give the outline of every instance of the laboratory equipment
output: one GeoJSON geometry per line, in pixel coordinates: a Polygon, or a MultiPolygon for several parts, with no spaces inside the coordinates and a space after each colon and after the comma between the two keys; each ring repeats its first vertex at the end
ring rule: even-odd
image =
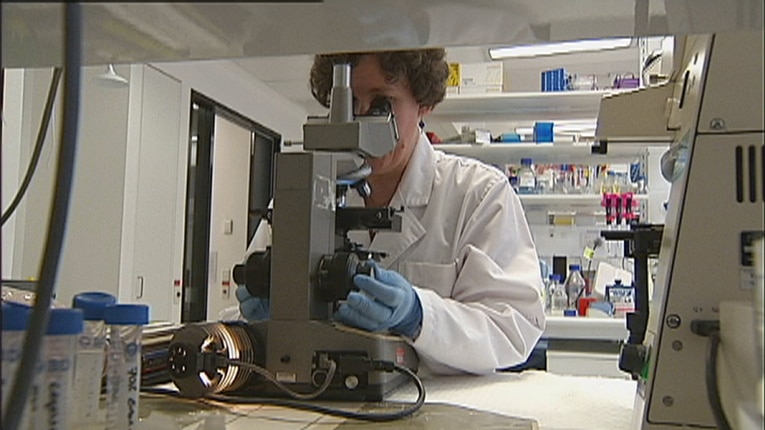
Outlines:
{"type": "Polygon", "coordinates": [[[551,280],[550,291],[550,316],[562,316],[567,306],[567,298],[565,288],[561,282],[561,278],[560,274],[555,273],[550,276],[551,280]]]}
{"type": "Polygon", "coordinates": [[[108,306],[104,309],[105,321],[108,327],[107,368],[106,395],[107,399],[106,424],[106,430],[133,430],[138,428],[139,416],[139,398],[141,379],[141,362],[142,328],[149,322],[149,306],[140,304],[114,304],[108,306]]]}
{"type": "MultiPolygon", "coordinates": [[[[610,230],[601,232],[601,236],[607,240],[624,240],[624,257],[634,258],[634,289],[632,299],[633,311],[625,314],[627,328],[630,334],[626,344],[622,348],[623,352],[620,358],[620,369],[629,372],[634,365],[630,361],[637,355],[629,350],[633,348],[642,349],[642,344],[644,340],[649,316],[649,302],[648,259],[658,256],[662,241],[663,225],[633,224],[629,230],[610,230]]],[[[634,373],[632,377],[638,377],[634,373]]],[[[614,289],[615,293],[619,289],[614,289]]]]}
{"type": "MultiPolygon", "coordinates": [[[[9,396],[10,389],[13,385],[14,380],[21,357],[21,353],[25,334],[31,309],[29,306],[13,303],[7,303],[3,300],[2,307],[2,388],[1,395],[3,410],[7,405],[7,400],[9,396]]],[[[27,410],[21,420],[21,427],[26,429],[28,417],[28,412],[27,410]]]]}
{"type": "Polygon", "coordinates": [[[354,190],[365,196],[370,190],[365,178],[372,172],[360,156],[380,156],[392,150],[399,136],[388,102],[372,108],[368,114],[354,116],[351,111],[350,64],[334,65],[329,116],[310,117],[304,125],[304,153],[278,153],[276,163],[276,182],[271,219],[273,242],[267,250],[250,254],[243,264],[234,267],[234,281],[245,286],[254,297],[270,298],[270,319],[246,324],[228,322],[192,324],[180,329],[171,341],[168,361],[171,377],[183,396],[196,397],[211,393],[236,393],[259,397],[272,396],[305,399],[336,399],[381,400],[385,394],[407,380],[418,365],[416,353],[402,337],[364,331],[333,322],[331,318],[339,303],[354,288],[352,278],[355,273],[371,270],[365,261],[381,256],[349,240],[347,231],[378,229],[400,231],[401,219],[397,209],[352,207],[345,206],[345,194],[354,190]]]}
{"type": "Polygon", "coordinates": [[[584,295],[586,288],[586,284],[581,272],[580,264],[571,264],[569,267],[569,273],[564,283],[564,287],[567,298],[567,309],[578,309],[578,300],[584,295]]]}
{"type": "Polygon", "coordinates": [[[519,194],[533,194],[536,192],[537,182],[537,177],[532,165],[532,158],[521,158],[521,167],[518,174],[518,188],[517,190],[519,194]]]}
{"type": "Polygon", "coordinates": [[[35,422],[36,428],[43,428],[53,430],[64,430],[69,429],[69,403],[74,373],[74,365],[78,336],[83,332],[83,313],[80,309],[58,308],[51,309],[47,329],[43,341],[42,357],[44,369],[41,391],[42,397],[38,404],[38,408],[43,410],[41,414],[35,414],[35,421],[42,419],[42,424],[35,422]]]}
{"type": "Polygon", "coordinates": [[[72,423],[75,428],[80,428],[97,422],[99,418],[98,410],[104,372],[106,337],[106,326],[104,322],[104,310],[106,306],[116,303],[116,297],[110,294],[102,292],[86,292],[75,295],[72,302],[72,307],[82,310],[84,321],[83,331],[80,335],[78,340],[75,364],[71,406],[72,412],[72,423]]]}
{"type": "MultiPolygon", "coordinates": [[[[659,266],[643,341],[625,344],[619,360],[638,381],[632,427],[646,430],[689,428],[747,428],[742,409],[755,401],[757,377],[739,377],[743,375],[762,373],[762,359],[737,360],[735,366],[725,366],[725,356],[734,351],[737,343],[731,333],[751,333],[751,328],[731,317],[734,303],[752,305],[755,300],[754,273],[763,269],[754,265],[753,242],[763,234],[765,189],[765,151],[763,144],[763,31],[687,36],[683,41],[683,60],[675,79],[664,85],[602,99],[596,137],[602,150],[622,142],[672,139],[663,171],[672,184],[659,250],[659,266]],[[734,395],[729,388],[733,379],[744,381],[734,395]],[[646,113],[638,121],[635,110],[646,113]]],[[[648,309],[640,292],[636,288],[636,309],[648,309]]],[[[754,414],[755,428],[762,428],[763,416],[754,414]]]]}

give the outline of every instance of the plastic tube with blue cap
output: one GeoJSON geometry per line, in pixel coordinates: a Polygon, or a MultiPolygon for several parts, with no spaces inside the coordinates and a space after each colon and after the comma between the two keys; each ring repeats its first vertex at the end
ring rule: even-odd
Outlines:
{"type": "Polygon", "coordinates": [[[139,416],[139,399],[141,375],[141,351],[143,326],[149,322],[149,307],[141,304],[116,304],[107,306],[104,311],[104,320],[108,327],[107,366],[107,430],[134,430],[138,428],[139,416]]]}
{"type": "Polygon", "coordinates": [[[65,430],[69,428],[68,423],[69,414],[68,403],[72,385],[77,340],[83,329],[83,313],[80,309],[60,308],[50,309],[50,315],[42,347],[42,357],[44,368],[43,380],[41,386],[41,399],[39,403],[39,409],[43,412],[35,415],[35,420],[42,418],[43,423],[41,427],[36,424],[36,428],[43,428],[51,430],[65,430]]]}
{"type": "MultiPolygon", "coordinates": [[[[13,385],[17,369],[19,365],[21,357],[25,333],[31,311],[31,307],[11,302],[2,302],[2,366],[1,370],[2,380],[2,409],[5,410],[10,390],[13,385]]],[[[27,428],[28,414],[28,409],[21,420],[21,428],[27,428]]]]}
{"type": "Polygon", "coordinates": [[[71,307],[82,310],[84,319],[83,331],[78,340],[71,407],[72,411],[72,426],[79,429],[95,425],[101,420],[100,428],[103,428],[103,416],[99,416],[99,404],[105,360],[106,330],[104,319],[104,309],[108,306],[116,303],[116,297],[108,293],[98,291],[81,293],[74,296],[71,307]]]}

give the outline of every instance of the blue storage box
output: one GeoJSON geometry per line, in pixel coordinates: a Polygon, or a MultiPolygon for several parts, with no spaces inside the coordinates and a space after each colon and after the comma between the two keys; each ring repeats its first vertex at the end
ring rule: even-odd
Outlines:
{"type": "Polygon", "coordinates": [[[553,127],[554,123],[550,122],[535,122],[533,129],[533,140],[537,143],[553,142],[553,127]]]}

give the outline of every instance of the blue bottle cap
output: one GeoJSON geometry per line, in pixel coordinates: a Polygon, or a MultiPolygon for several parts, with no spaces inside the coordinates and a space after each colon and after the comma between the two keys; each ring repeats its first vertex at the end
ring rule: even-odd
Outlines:
{"type": "Polygon", "coordinates": [[[80,309],[64,308],[54,308],[49,310],[50,312],[46,335],[69,335],[82,333],[83,329],[83,313],[80,309]]]}
{"type": "Polygon", "coordinates": [[[531,165],[533,160],[530,158],[521,158],[521,164],[524,165],[531,165]]]}
{"type": "Polygon", "coordinates": [[[112,305],[108,305],[104,310],[104,320],[106,324],[127,325],[146,325],[149,321],[149,308],[147,305],[139,304],[114,304],[112,305]]]}
{"type": "Polygon", "coordinates": [[[110,294],[102,292],[86,292],[75,295],[72,302],[72,307],[83,310],[84,320],[104,320],[104,308],[108,305],[115,304],[117,300],[116,297],[110,294]]]}
{"type": "Polygon", "coordinates": [[[580,265],[578,264],[570,264],[569,266],[569,270],[572,271],[580,271],[580,265]]]}
{"type": "Polygon", "coordinates": [[[29,316],[31,312],[31,307],[23,304],[12,302],[2,302],[2,331],[21,331],[26,330],[28,324],[29,316]]]}
{"type": "Polygon", "coordinates": [[[567,317],[576,317],[577,315],[577,311],[574,309],[565,309],[564,312],[564,316],[567,317]]]}
{"type": "Polygon", "coordinates": [[[551,279],[556,282],[560,282],[562,278],[561,275],[556,273],[557,274],[554,274],[550,275],[551,279]]]}

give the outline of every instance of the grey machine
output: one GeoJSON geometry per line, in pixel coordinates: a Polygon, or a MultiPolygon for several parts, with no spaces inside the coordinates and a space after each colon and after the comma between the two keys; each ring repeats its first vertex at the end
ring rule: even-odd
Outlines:
{"type": "Polygon", "coordinates": [[[287,396],[285,388],[306,398],[378,401],[409,377],[400,368],[416,371],[419,360],[410,345],[402,337],[368,332],[332,322],[332,314],[353,287],[352,278],[355,273],[370,271],[367,260],[376,258],[377,254],[349,241],[348,230],[381,229],[400,231],[401,220],[395,208],[345,207],[345,192],[369,193],[369,188],[364,178],[371,172],[361,156],[381,156],[394,149],[399,133],[389,106],[384,101],[363,115],[353,116],[349,64],[334,65],[330,110],[328,117],[311,117],[304,125],[303,152],[279,153],[276,158],[275,191],[271,216],[272,246],[263,252],[255,252],[234,268],[234,279],[256,297],[270,298],[270,319],[252,323],[223,322],[190,324],[176,334],[170,345],[169,366],[172,379],[184,396],[196,397],[211,393],[229,392],[259,397],[287,396]],[[256,365],[245,367],[230,364],[220,357],[256,365]]]}
{"type": "Polygon", "coordinates": [[[763,413],[762,300],[762,253],[765,195],[765,149],[763,142],[763,32],[758,31],[685,37],[682,62],[675,79],[666,84],[602,99],[596,137],[613,147],[621,140],[642,141],[641,136],[670,135],[669,149],[662,158],[662,173],[671,183],[668,211],[658,247],[659,262],[650,314],[629,320],[630,339],[621,347],[620,367],[638,381],[632,427],[638,429],[717,428],[762,428],[763,413]]]}

